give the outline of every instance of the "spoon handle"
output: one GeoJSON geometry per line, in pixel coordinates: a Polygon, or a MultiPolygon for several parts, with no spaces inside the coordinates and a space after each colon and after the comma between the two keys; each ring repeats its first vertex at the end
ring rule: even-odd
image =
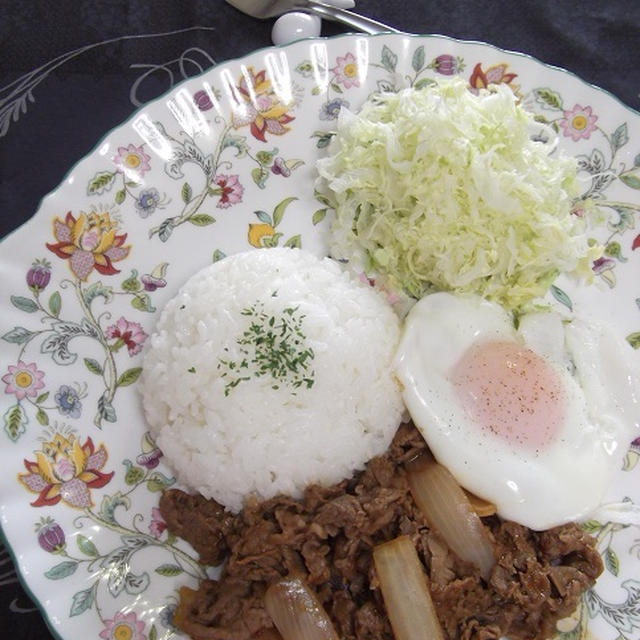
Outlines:
{"type": "Polygon", "coordinates": [[[357,31],[369,34],[374,34],[391,32],[396,33],[402,33],[402,32],[388,25],[344,9],[332,6],[316,0],[308,0],[301,4],[300,8],[309,11],[326,19],[342,23],[347,25],[357,31]]]}

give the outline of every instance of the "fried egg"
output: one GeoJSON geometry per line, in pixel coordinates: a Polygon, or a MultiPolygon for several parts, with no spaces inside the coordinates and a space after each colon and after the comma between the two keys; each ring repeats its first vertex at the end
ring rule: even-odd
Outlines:
{"type": "Polygon", "coordinates": [[[522,316],[517,331],[511,315],[500,306],[479,297],[437,293],[424,297],[410,310],[395,360],[395,369],[409,413],[438,461],[446,466],[464,488],[496,504],[500,516],[537,530],[584,518],[601,503],[613,474],[620,468],[631,441],[640,434],[640,377],[631,348],[607,328],[575,319],[565,320],[554,311],[542,311],[522,316]]]}

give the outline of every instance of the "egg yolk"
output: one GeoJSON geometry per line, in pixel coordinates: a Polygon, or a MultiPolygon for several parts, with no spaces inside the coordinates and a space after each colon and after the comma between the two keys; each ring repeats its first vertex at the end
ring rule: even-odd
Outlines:
{"type": "Polygon", "coordinates": [[[560,375],[543,359],[532,351],[514,342],[500,341],[489,341],[475,344],[467,350],[453,368],[451,381],[465,410],[479,428],[500,438],[515,447],[537,452],[542,450],[555,439],[563,424],[566,404],[560,375]]]}

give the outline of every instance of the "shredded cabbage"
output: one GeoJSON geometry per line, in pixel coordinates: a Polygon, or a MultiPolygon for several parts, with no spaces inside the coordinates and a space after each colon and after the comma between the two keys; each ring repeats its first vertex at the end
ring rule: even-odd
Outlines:
{"type": "Polygon", "coordinates": [[[589,246],[584,219],[572,213],[572,205],[579,193],[574,159],[561,154],[550,155],[548,144],[530,139],[534,117],[519,105],[511,89],[503,85],[475,96],[462,79],[452,79],[425,88],[375,95],[367,101],[357,115],[342,108],[336,133],[329,148],[329,156],[318,161],[318,170],[326,189],[324,193],[336,210],[329,243],[332,257],[348,261],[368,274],[383,275],[386,288],[417,298],[430,291],[473,292],[515,311],[544,295],[559,272],[589,277],[591,260],[598,256],[600,248],[589,246]]]}

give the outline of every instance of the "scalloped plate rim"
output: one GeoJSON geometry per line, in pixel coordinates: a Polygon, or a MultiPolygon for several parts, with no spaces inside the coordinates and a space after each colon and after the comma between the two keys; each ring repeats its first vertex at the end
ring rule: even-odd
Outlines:
{"type": "MultiPolygon", "coordinates": [[[[304,38],[288,44],[277,46],[269,45],[252,50],[242,55],[222,61],[217,61],[213,66],[201,73],[182,80],[166,91],[133,111],[130,115],[101,136],[93,146],[64,173],[58,185],[52,190],[41,198],[33,215],[19,226],[0,239],[0,246],[8,239],[27,232],[36,221],[42,211],[59,196],[64,184],[72,178],[79,165],[94,155],[107,139],[130,124],[138,114],[152,105],[158,104],[175,93],[181,86],[204,76],[222,66],[240,63],[250,57],[276,50],[286,50],[294,44],[306,41],[332,42],[357,38],[376,39],[381,38],[395,40],[408,38],[414,40],[439,40],[455,44],[476,46],[490,49],[495,52],[528,60],[546,70],[569,75],[590,89],[600,92],[608,100],[612,100],[634,117],[640,117],[640,112],[625,103],[608,90],[583,80],[579,75],[560,66],[545,62],[531,54],[508,49],[489,43],[478,40],[458,38],[441,34],[385,33],[370,35],[355,33],[344,33],[338,35],[313,38],[304,38]]],[[[70,636],[63,635],[50,619],[51,611],[43,602],[34,595],[31,585],[36,583],[23,575],[23,568],[15,552],[4,531],[2,519],[0,517],[0,539],[4,544],[17,570],[17,576],[26,592],[33,600],[53,636],[60,640],[69,640],[70,636]]],[[[9,504],[0,504],[0,512],[5,510],[9,504]]],[[[41,580],[41,576],[36,576],[34,580],[41,580]]]]}

